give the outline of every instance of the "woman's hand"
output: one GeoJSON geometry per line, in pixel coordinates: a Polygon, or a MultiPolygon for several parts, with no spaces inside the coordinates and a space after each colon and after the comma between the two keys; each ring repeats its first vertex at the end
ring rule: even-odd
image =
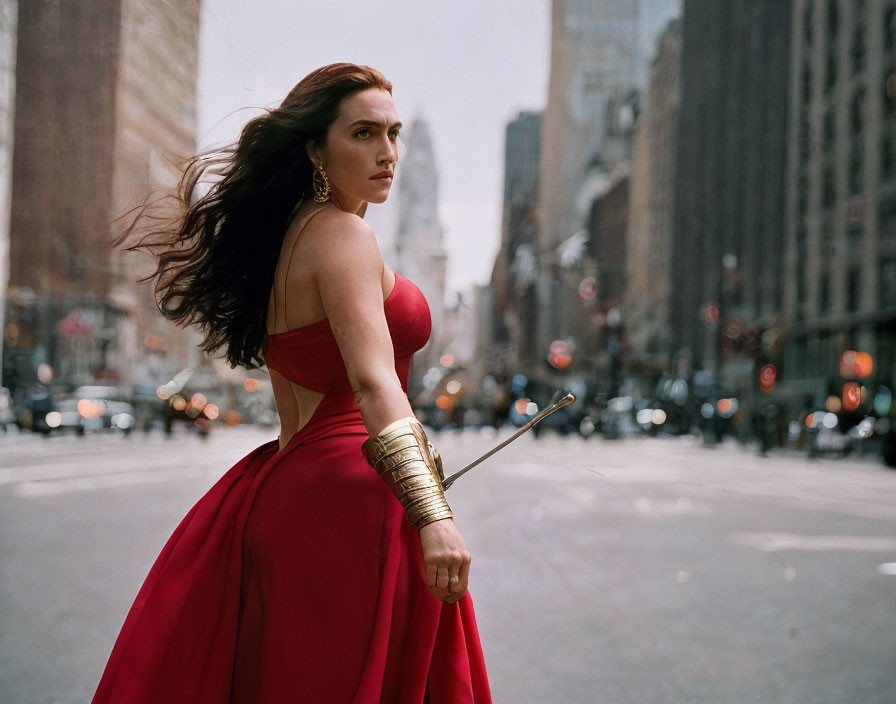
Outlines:
{"type": "Polygon", "coordinates": [[[460,532],[451,518],[444,518],[423,526],[419,531],[424,560],[424,580],[431,594],[445,603],[454,603],[463,597],[467,590],[469,570],[471,562],[471,556],[460,532]]]}

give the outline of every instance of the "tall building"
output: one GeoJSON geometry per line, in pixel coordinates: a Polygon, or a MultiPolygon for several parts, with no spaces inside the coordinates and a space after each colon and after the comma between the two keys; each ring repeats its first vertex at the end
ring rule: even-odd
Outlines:
{"type": "Polygon", "coordinates": [[[671,347],[681,367],[717,372],[725,384],[736,391],[753,381],[755,339],[776,325],[775,316],[782,303],[785,171],[790,25],[790,3],[779,0],[755,0],[739,3],[720,3],[715,0],[685,0],[682,27],[681,86],[676,163],[671,292],[671,347]]]}
{"type": "Polygon", "coordinates": [[[583,303],[579,288],[597,273],[587,254],[601,245],[586,245],[592,229],[589,223],[594,206],[617,182],[616,166],[630,161],[633,127],[639,111],[646,53],[662,23],[678,10],[678,0],[555,0],[552,5],[551,62],[548,99],[542,122],[541,161],[539,178],[538,317],[536,341],[540,355],[546,355],[550,342],[562,338],[585,338],[585,350],[598,332],[595,328],[594,311],[583,303]]]}
{"type": "Polygon", "coordinates": [[[847,349],[871,354],[874,377],[891,386],[896,382],[896,3],[892,0],[797,0],[793,3],[788,165],[788,184],[783,303],[789,333],[780,382],[795,394],[812,395],[819,404],[827,394],[840,395],[842,382],[840,358],[847,349]]]}
{"type": "Polygon", "coordinates": [[[618,111],[636,85],[638,14],[638,0],[589,1],[581,0],[555,0],[552,5],[551,62],[548,98],[542,123],[541,176],[540,180],[541,242],[543,250],[553,248],[583,227],[589,204],[577,204],[576,198],[587,170],[592,163],[611,164],[629,158],[625,146],[612,138],[618,129],[618,111]]]}
{"type": "Polygon", "coordinates": [[[433,334],[425,347],[417,353],[409,381],[409,389],[417,383],[428,368],[436,364],[441,353],[440,328],[445,315],[446,273],[447,256],[443,244],[443,231],[438,212],[438,178],[435,155],[427,124],[422,118],[415,118],[407,130],[407,147],[398,172],[398,222],[394,245],[397,258],[397,270],[418,285],[428,301],[433,325],[433,334]]]}
{"type": "Polygon", "coordinates": [[[537,227],[537,210],[541,120],[541,112],[523,111],[506,126],[504,149],[504,185],[501,232],[501,243],[495,265],[491,284],[495,292],[496,313],[492,318],[501,323],[491,336],[495,345],[506,344],[505,363],[512,368],[533,363],[535,352],[537,302],[536,297],[538,232],[537,227]]]}
{"type": "Polygon", "coordinates": [[[623,322],[630,348],[629,363],[640,369],[659,371],[668,368],[672,355],[669,319],[671,296],[671,257],[680,94],[681,20],[676,19],[669,23],[657,42],[657,50],[651,66],[643,110],[636,125],[633,148],[629,224],[625,254],[626,288],[623,322]]]}
{"type": "Polygon", "coordinates": [[[640,0],[639,9],[638,34],[638,44],[639,48],[637,74],[637,84],[646,88],[652,64],[654,60],[658,37],[664,32],[668,24],[673,20],[681,16],[681,0],[640,0]]]}
{"type": "Polygon", "coordinates": [[[11,188],[11,168],[13,147],[16,47],[17,4],[16,0],[4,0],[0,5],[0,359],[2,359],[5,322],[5,309],[9,263],[9,231],[11,188]]]}
{"type": "Polygon", "coordinates": [[[50,363],[58,380],[76,385],[109,379],[129,388],[140,383],[157,385],[193,357],[193,337],[159,318],[148,287],[136,286],[137,274],[146,272],[149,262],[134,254],[126,256],[109,246],[118,226],[111,221],[151,191],[173,185],[178,177],[175,161],[191,155],[195,149],[195,100],[198,54],[199,0],[163,4],[142,0],[97,0],[87,3],[23,3],[19,5],[16,62],[15,145],[12,170],[9,306],[4,367],[5,382],[28,386],[38,363],[50,363]]]}

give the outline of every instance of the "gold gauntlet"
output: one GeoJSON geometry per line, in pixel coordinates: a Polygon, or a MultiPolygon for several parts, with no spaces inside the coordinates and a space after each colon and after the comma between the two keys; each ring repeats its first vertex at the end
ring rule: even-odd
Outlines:
{"type": "Polygon", "coordinates": [[[428,439],[420,422],[413,415],[390,423],[376,438],[370,438],[362,444],[361,449],[368,463],[378,472],[401,503],[410,521],[418,530],[429,523],[454,516],[444,497],[442,482],[444,477],[440,455],[428,439]]]}

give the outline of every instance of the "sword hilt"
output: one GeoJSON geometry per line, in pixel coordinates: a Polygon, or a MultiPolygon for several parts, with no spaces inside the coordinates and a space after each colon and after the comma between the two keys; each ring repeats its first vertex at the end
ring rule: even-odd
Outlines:
{"type": "Polygon", "coordinates": [[[457,472],[451,475],[442,481],[442,486],[443,490],[447,490],[453,484],[455,480],[527,431],[536,424],[552,413],[561,408],[572,403],[576,400],[575,395],[568,391],[564,396],[544,409],[536,415],[509,437],[493,448],[457,472]]]}

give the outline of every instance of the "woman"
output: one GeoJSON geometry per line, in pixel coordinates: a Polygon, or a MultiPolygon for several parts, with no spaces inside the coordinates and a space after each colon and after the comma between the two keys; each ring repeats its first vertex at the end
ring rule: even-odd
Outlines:
{"type": "MultiPolygon", "coordinates": [[[[368,202],[386,201],[397,161],[398,123],[389,82],[378,70],[343,62],[317,69],[295,86],[280,107],[250,121],[224,156],[195,158],[185,172],[178,195],[185,212],[172,225],[148,232],[131,249],[144,248],[160,256],[154,277],[160,310],[172,320],[202,326],[205,352],[223,349],[231,366],[268,364],[281,423],[280,439],[261,445],[229,470],[192,508],[163,548],[129,612],[98,687],[93,702],[311,702],[447,704],[490,702],[490,692],[473,609],[467,586],[471,558],[441,489],[441,461],[412,412],[405,389],[412,354],[427,342],[432,326],[426,300],[416,285],[385,267],[372,230],[362,219],[368,202]],[[190,201],[200,177],[214,170],[222,176],[205,197],[190,201]]],[[[134,222],[116,242],[121,243],[137,228],[134,222]]]]}

